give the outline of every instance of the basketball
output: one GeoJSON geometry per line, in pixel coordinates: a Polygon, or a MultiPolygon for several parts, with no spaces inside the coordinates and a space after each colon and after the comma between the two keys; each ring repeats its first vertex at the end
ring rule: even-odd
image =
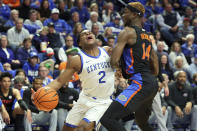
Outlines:
{"type": "Polygon", "coordinates": [[[33,102],[37,108],[38,109],[42,111],[48,111],[46,112],[50,111],[56,107],[58,103],[59,97],[57,93],[54,89],[50,89],[43,87],[39,89],[38,89],[34,95],[33,102]]]}

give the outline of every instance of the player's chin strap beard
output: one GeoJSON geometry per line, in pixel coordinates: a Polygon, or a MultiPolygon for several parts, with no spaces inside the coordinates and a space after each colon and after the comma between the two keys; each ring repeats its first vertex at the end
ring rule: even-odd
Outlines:
{"type": "Polygon", "coordinates": [[[135,12],[141,17],[143,17],[143,13],[139,10],[135,8],[130,5],[127,5],[126,8],[128,8],[131,12],[135,12]]]}

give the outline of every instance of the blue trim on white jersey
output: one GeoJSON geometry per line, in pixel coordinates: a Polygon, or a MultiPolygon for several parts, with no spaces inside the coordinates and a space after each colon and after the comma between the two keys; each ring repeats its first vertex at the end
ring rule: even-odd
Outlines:
{"type": "Polygon", "coordinates": [[[93,58],[99,58],[101,54],[101,52],[100,48],[98,48],[99,50],[99,55],[97,56],[92,56],[88,54],[82,50],[80,51],[82,52],[87,56],[93,58]]]}
{"type": "MultiPolygon", "coordinates": [[[[100,49],[104,50],[104,53],[105,51],[107,55],[110,56],[108,52],[103,48],[100,49]]],[[[99,48],[100,48],[100,47],[99,46],[99,48]]]]}
{"type": "Polygon", "coordinates": [[[78,73],[79,75],[82,71],[83,67],[83,57],[79,52],[79,55],[81,59],[81,67],[79,72],[78,73]]]}
{"type": "Polygon", "coordinates": [[[81,119],[87,122],[87,123],[91,123],[91,121],[90,121],[86,118],[81,119]]]}
{"type": "Polygon", "coordinates": [[[70,124],[69,123],[65,123],[65,125],[72,128],[76,128],[78,126],[70,124]]]}

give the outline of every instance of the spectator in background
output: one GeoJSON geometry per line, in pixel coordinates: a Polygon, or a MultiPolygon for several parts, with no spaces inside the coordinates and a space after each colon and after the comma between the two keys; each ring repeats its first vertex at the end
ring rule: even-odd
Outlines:
{"type": "Polygon", "coordinates": [[[59,101],[57,107],[56,107],[58,115],[58,120],[57,120],[59,131],[62,131],[64,123],[65,120],[69,110],[72,108],[74,101],[77,101],[79,96],[79,94],[76,90],[69,87],[68,84],[66,84],[58,91],[59,101]]]}
{"type": "Polygon", "coordinates": [[[13,69],[19,68],[21,65],[20,61],[17,59],[15,59],[15,56],[12,50],[8,48],[7,49],[8,43],[8,41],[6,36],[4,35],[3,34],[0,38],[0,61],[2,64],[7,63],[11,64],[13,69]]]}
{"type": "Polygon", "coordinates": [[[195,38],[194,43],[197,43],[197,18],[195,18],[192,23],[193,25],[193,30],[195,38]]]}
{"type": "MultiPolygon", "coordinates": [[[[120,18],[120,14],[116,11],[114,9],[114,4],[112,2],[108,2],[106,6],[106,9],[103,10],[102,15],[103,22],[106,24],[110,22],[112,22],[112,18],[116,16],[119,16],[120,18]]],[[[121,25],[123,25],[123,23],[121,20],[121,25]]]]}
{"type": "Polygon", "coordinates": [[[90,6],[90,12],[94,12],[93,11],[98,13],[98,21],[102,22],[102,12],[103,11],[99,12],[97,3],[95,3],[93,2],[90,6]]]}
{"type": "Polygon", "coordinates": [[[3,0],[0,0],[0,17],[4,18],[2,19],[4,20],[8,20],[10,16],[10,10],[9,6],[3,3],[3,0]]]}
{"type": "Polygon", "coordinates": [[[87,28],[90,32],[91,31],[92,25],[96,23],[99,27],[99,32],[104,32],[104,29],[102,23],[98,21],[98,13],[94,11],[90,13],[90,20],[88,20],[85,24],[86,30],[87,28]]]}
{"type": "Polygon", "coordinates": [[[37,54],[37,51],[32,45],[31,39],[29,38],[25,38],[23,41],[23,46],[18,48],[16,52],[16,57],[20,62],[23,66],[27,61],[30,56],[31,51],[32,52],[36,52],[37,54]]]}
{"type": "Polygon", "coordinates": [[[194,40],[195,38],[193,34],[188,34],[186,37],[186,41],[181,47],[182,51],[186,58],[188,63],[191,64],[193,61],[195,54],[197,54],[197,46],[194,42],[194,40]]]}
{"type": "Polygon", "coordinates": [[[117,35],[119,34],[119,33],[123,28],[123,27],[120,22],[121,21],[121,17],[119,16],[113,16],[112,19],[112,21],[106,24],[105,27],[111,27],[112,28],[112,32],[117,35]]]}
{"type": "Polygon", "coordinates": [[[184,17],[185,18],[189,18],[190,20],[191,25],[194,18],[195,18],[195,14],[193,10],[190,6],[187,6],[185,10],[184,17]]]}
{"type": "Polygon", "coordinates": [[[8,28],[10,28],[16,25],[16,23],[19,17],[19,13],[18,10],[14,9],[11,11],[11,12],[9,20],[6,22],[4,26],[8,28]]]}
{"type": "Polygon", "coordinates": [[[23,85],[28,86],[30,85],[28,77],[26,75],[25,71],[23,69],[20,69],[16,70],[15,78],[17,76],[19,76],[24,78],[24,80],[25,84],[23,85]]]}
{"type": "Polygon", "coordinates": [[[50,48],[54,49],[55,54],[57,54],[57,53],[60,47],[61,48],[65,43],[65,41],[63,37],[58,33],[56,33],[54,24],[52,23],[50,23],[48,24],[49,32],[47,35],[49,42],[49,43],[48,47],[52,47],[50,48]]]}
{"type": "Polygon", "coordinates": [[[77,42],[78,37],[82,30],[83,30],[82,23],[78,22],[79,23],[76,23],[73,29],[72,36],[74,40],[74,46],[77,47],[78,47],[78,43],[77,42]]]}
{"type": "Polygon", "coordinates": [[[60,13],[58,9],[57,8],[53,8],[55,9],[52,9],[51,14],[51,18],[46,19],[43,23],[44,26],[46,26],[50,23],[53,23],[55,28],[56,32],[68,34],[66,33],[70,33],[72,29],[71,28],[65,21],[59,18],[59,13],[60,13]]]}
{"type": "Polygon", "coordinates": [[[181,17],[178,12],[172,10],[172,5],[169,3],[165,5],[165,9],[162,14],[157,17],[157,22],[161,28],[161,33],[163,37],[166,41],[169,46],[178,38],[177,34],[178,28],[182,23],[182,21],[181,17]]]}
{"type": "Polygon", "coordinates": [[[188,69],[189,77],[190,79],[191,77],[191,81],[189,82],[192,82],[193,75],[196,73],[197,73],[197,53],[194,57],[194,62],[191,63],[187,69],[188,69]]]}
{"type": "Polygon", "coordinates": [[[189,66],[184,54],[183,54],[181,50],[181,46],[180,43],[175,41],[172,45],[171,48],[171,52],[170,50],[169,57],[170,61],[168,62],[171,62],[170,67],[171,65],[171,69],[172,67],[175,63],[175,60],[177,56],[181,56],[183,59],[183,64],[186,68],[187,67],[189,66]]]}
{"type": "MultiPolygon", "coordinates": [[[[31,3],[31,8],[35,9],[39,9],[40,7],[41,2],[42,4],[42,0],[32,0],[31,3]]],[[[52,9],[56,7],[53,0],[48,0],[49,4],[49,8],[52,9]]]]}
{"type": "Polygon", "coordinates": [[[26,30],[23,26],[23,19],[19,18],[16,22],[16,26],[15,26],[8,30],[7,34],[8,38],[9,45],[13,50],[13,51],[17,50],[15,49],[22,45],[22,43],[25,38],[29,38],[29,34],[28,30],[26,30]]]}
{"type": "Polygon", "coordinates": [[[29,13],[31,9],[30,4],[31,4],[31,0],[23,0],[23,2],[21,6],[20,6],[18,10],[19,10],[19,17],[24,19],[24,20],[29,18],[29,15],[26,14],[30,14],[29,13]]]}
{"type": "Polygon", "coordinates": [[[11,68],[11,64],[7,63],[5,63],[3,64],[4,72],[7,72],[11,74],[13,78],[15,75],[16,71],[11,68]]]}
{"type": "Polygon", "coordinates": [[[57,123],[57,111],[54,109],[50,112],[39,111],[32,102],[31,97],[32,93],[31,89],[34,89],[32,90],[36,91],[40,88],[42,88],[43,82],[41,78],[37,77],[33,79],[32,88],[28,88],[28,89],[24,91],[23,95],[23,99],[27,104],[27,105],[31,111],[32,117],[32,123],[30,123],[25,117],[25,131],[32,131],[32,127],[31,124],[44,124],[44,125],[48,123],[49,123],[49,130],[47,131],[56,131],[57,123]]]}
{"type": "Polygon", "coordinates": [[[159,60],[162,54],[163,56],[163,54],[167,56],[168,56],[168,53],[164,51],[164,42],[160,41],[157,43],[157,53],[159,60]]]}
{"type": "Polygon", "coordinates": [[[162,42],[164,45],[164,51],[168,52],[169,48],[165,41],[163,39],[161,35],[161,32],[157,30],[156,29],[154,36],[156,44],[159,42],[162,42]]]}
{"type": "MultiPolygon", "coordinates": [[[[187,124],[185,123],[190,124],[192,130],[197,130],[196,119],[197,118],[190,117],[194,115],[194,112],[191,111],[195,108],[194,107],[192,108],[193,97],[191,88],[190,86],[186,84],[187,77],[186,72],[182,71],[178,71],[175,76],[176,80],[176,81],[170,84],[169,87],[170,92],[168,97],[167,100],[168,103],[171,108],[169,108],[169,112],[172,112],[172,115],[168,117],[171,121],[171,123],[174,123],[182,125],[187,124]]],[[[168,129],[172,128],[172,125],[168,127],[168,129]]]]}
{"type": "Polygon", "coordinates": [[[84,6],[84,1],[82,0],[76,0],[76,6],[72,7],[71,10],[71,14],[74,12],[78,12],[80,17],[80,22],[84,24],[89,20],[90,16],[90,15],[87,8],[84,6]]]}
{"type": "Polygon", "coordinates": [[[97,23],[93,23],[91,27],[91,30],[94,35],[95,35],[96,39],[100,39],[103,43],[105,46],[105,42],[106,43],[104,38],[102,34],[99,32],[99,28],[100,28],[98,24],[97,23]]]}
{"type": "Polygon", "coordinates": [[[61,62],[67,61],[67,57],[66,52],[67,49],[72,48],[74,47],[73,43],[74,43],[73,39],[71,35],[67,35],[69,36],[66,36],[65,41],[65,45],[64,45],[59,49],[58,53],[58,57],[61,62]]]}
{"type": "MultiPolygon", "coordinates": [[[[80,23],[80,20],[79,13],[76,11],[72,13],[72,17],[70,21],[68,22],[72,29],[74,29],[75,25],[78,23],[80,23]]],[[[82,22],[81,24],[83,29],[85,29],[85,26],[82,22]]]]}
{"type": "Polygon", "coordinates": [[[32,40],[32,44],[40,54],[42,52],[46,52],[46,49],[49,43],[48,37],[47,36],[48,32],[48,28],[49,27],[45,26],[43,28],[38,31],[38,33],[33,36],[32,40]]]}
{"type": "Polygon", "coordinates": [[[41,5],[39,9],[40,20],[43,22],[44,21],[48,18],[50,17],[51,13],[51,11],[49,7],[49,1],[47,0],[42,0],[41,5]]]}
{"type": "MultiPolygon", "coordinates": [[[[197,88],[197,72],[193,75],[192,82],[191,86],[192,88],[197,88]]],[[[195,96],[194,96],[195,97],[195,96]]],[[[197,102],[197,101],[196,101],[197,102]]],[[[197,103],[196,104],[197,104],[197,103]]]]}
{"type": "Polygon", "coordinates": [[[170,67],[169,63],[168,56],[167,57],[164,53],[163,56],[162,54],[159,60],[159,62],[161,62],[160,66],[161,65],[160,69],[161,67],[161,72],[162,74],[166,74],[168,76],[169,80],[173,80],[173,73],[171,68],[170,67]]]}
{"type": "Polygon", "coordinates": [[[31,84],[33,80],[33,79],[38,76],[38,71],[39,67],[38,60],[39,62],[38,55],[36,52],[31,52],[30,54],[30,58],[29,56],[28,62],[27,62],[23,65],[23,69],[25,72],[30,82],[31,84]]]}
{"type": "Polygon", "coordinates": [[[175,60],[175,63],[173,68],[172,69],[174,74],[176,71],[181,71],[182,70],[186,72],[187,74],[187,78],[190,79],[189,72],[188,74],[187,66],[186,68],[183,64],[183,58],[181,56],[177,56],[175,60]]]}
{"type": "Polygon", "coordinates": [[[43,25],[41,21],[37,19],[37,17],[38,15],[36,10],[31,10],[29,13],[29,19],[26,19],[24,22],[24,26],[25,24],[26,29],[28,29],[29,33],[34,34],[38,31],[38,30],[43,28],[43,25]]]}
{"type": "Polygon", "coordinates": [[[59,0],[58,6],[59,12],[60,10],[59,18],[64,20],[65,21],[69,21],[71,17],[70,10],[66,9],[68,8],[64,0],[59,0]]]}
{"type": "Polygon", "coordinates": [[[115,45],[115,38],[112,34],[112,36],[109,36],[107,39],[107,46],[111,47],[112,49],[115,45]]]}
{"type": "Polygon", "coordinates": [[[193,28],[194,27],[190,26],[190,19],[185,17],[183,21],[183,25],[179,27],[178,32],[178,36],[182,41],[186,41],[186,36],[189,34],[193,34],[193,28]]]}
{"type": "Polygon", "coordinates": [[[48,85],[51,81],[52,81],[54,80],[48,77],[49,73],[49,69],[48,68],[44,66],[40,66],[38,72],[39,77],[42,79],[43,83],[42,87],[43,86],[44,87],[48,85]]]}

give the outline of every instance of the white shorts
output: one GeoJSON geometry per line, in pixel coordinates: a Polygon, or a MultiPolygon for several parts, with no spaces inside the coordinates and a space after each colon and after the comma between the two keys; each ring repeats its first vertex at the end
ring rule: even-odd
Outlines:
{"type": "Polygon", "coordinates": [[[97,126],[100,119],[108,108],[112,101],[110,98],[110,97],[106,99],[99,99],[87,96],[83,95],[85,94],[80,94],[78,101],[74,104],[73,108],[69,111],[68,116],[67,116],[65,125],[66,125],[70,127],[74,128],[78,126],[81,120],[84,120],[89,123],[95,121],[97,126]]]}

